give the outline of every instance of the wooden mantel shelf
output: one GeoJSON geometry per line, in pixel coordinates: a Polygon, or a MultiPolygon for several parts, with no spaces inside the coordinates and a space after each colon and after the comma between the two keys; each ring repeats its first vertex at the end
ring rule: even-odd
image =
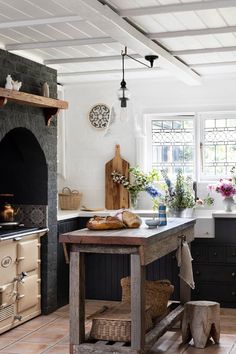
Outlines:
{"type": "Polygon", "coordinates": [[[45,118],[45,122],[48,127],[52,117],[58,113],[60,109],[68,109],[68,102],[66,101],[36,95],[18,91],[6,89],[4,88],[0,88],[0,107],[4,106],[8,102],[6,101],[11,101],[19,104],[26,105],[34,106],[43,108],[45,118]]]}

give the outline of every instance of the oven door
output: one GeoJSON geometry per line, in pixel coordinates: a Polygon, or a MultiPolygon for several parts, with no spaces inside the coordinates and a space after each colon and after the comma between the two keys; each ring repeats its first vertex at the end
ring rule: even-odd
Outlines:
{"type": "Polygon", "coordinates": [[[36,275],[32,275],[27,277],[22,280],[24,281],[18,283],[18,292],[17,296],[18,302],[18,313],[20,313],[38,304],[39,298],[40,297],[38,289],[39,289],[39,283],[38,276],[36,275]]]}
{"type": "Polygon", "coordinates": [[[23,272],[28,272],[34,270],[38,268],[39,258],[39,243],[37,237],[36,239],[25,241],[19,241],[17,247],[18,247],[17,254],[18,254],[17,261],[18,265],[17,269],[17,273],[19,274],[23,272]]]}

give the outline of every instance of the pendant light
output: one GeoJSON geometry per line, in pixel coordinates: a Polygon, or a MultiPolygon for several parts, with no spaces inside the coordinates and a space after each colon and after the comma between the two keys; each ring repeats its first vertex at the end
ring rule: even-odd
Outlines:
{"type": "Polygon", "coordinates": [[[108,136],[112,134],[112,131],[118,130],[120,126],[119,122],[123,124],[128,122],[129,118],[133,116],[132,107],[130,100],[131,96],[129,91],[126,85],[125,76],[125,58],[126,56],[131,59],[149,68],[152,68],[154,61],[159,57],[155,55],[146,55],[145,60],[149,61],[150,65],[147,64],[131,56],[127,52],[127,47],[124,48],[126,49],[121,51],[122,65],[122,79],[120,83],[120,87],[117,93],[118,98],[118,102],[114,103],[110,112],[109,123],[105,131],[104,136],[108,136]]]}
{"type": "Polygon", "coordinates": [[[120,84],[120,88],[118,91],[118,98],[120,101],[120,105],[121,109],[127,109],[127,101],[131,100],[130,99],[130,93],[126,86],[125,75],[125,60],[124,62],[125,56],[126,56],[135,61],[149,68],[152,68],[153,66],[154,60],[155,60],[159,57],[155,55],[149,55],[145,56],[145,59],[150,62],[150,66],[135,58],[127,54],[127,47],[125,47],[125,50],[121,52],[122,62],[122,80],[120,84]]]}
{"type": "Polygon", "coordinates": [[[125,73],[124,62],[124,58],[126,54],[122,52],[121,54],[122,58],[122,80],[120,84],[120,89],[118,91],[118,99],[119,97],[121,107],[123,108],[127,107],[127,102],[130,98],[130,94],[129,91],[126,86],[126,82],[124,77],[125,73]]]}

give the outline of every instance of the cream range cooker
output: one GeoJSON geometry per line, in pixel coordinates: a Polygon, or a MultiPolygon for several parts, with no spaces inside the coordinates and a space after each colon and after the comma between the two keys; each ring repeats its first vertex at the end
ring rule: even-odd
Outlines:
{"type": "Polygon", "coordinates": [[[49,230],[46,228],[41,229],[34,227],[29,228],[20,225],[17,229],[11,230],[0,230],[0,333],[15,327],[24,322],[40,314],[41,312],[41,299],[40,256],[40,237],[44,235],[49,230]]]}

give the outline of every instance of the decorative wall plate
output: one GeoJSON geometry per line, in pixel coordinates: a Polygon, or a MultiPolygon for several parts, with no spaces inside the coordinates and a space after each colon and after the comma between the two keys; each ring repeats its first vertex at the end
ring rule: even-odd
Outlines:
{"type": "Polygon", "coordinates": [[[97,104],[93,106],[89,112],[89,120],[91,125],[95,128],[100,129],[104,129],[108,126],[110,114],[110,110],[108,106],[104,104],[97,104]]]}

